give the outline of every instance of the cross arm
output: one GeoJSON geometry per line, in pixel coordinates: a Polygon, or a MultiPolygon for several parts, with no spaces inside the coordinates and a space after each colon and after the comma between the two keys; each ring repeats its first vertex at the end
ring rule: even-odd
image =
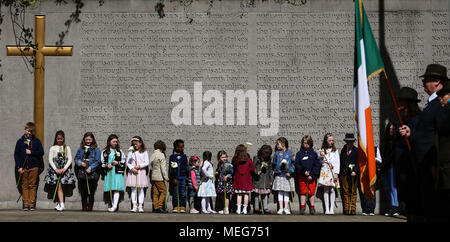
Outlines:
{"type": "Polygon", "coordinates": [[[7,46],[7,56],[19,56],[23,55],[28,56],[33,56],[34,54],[34,50],[36,50],[32,47],[24,46],[7,46]]]}
{"type": "MultiPolygon", "coordinates": [[[[72,56],[73,54],[73,47],[71,46],[46,46],[38,50],[39,51],[45,56],[72,56]]],[[[7,56],[19,56],[23,55],[30,56],[34,55],[34,50],[36,50],[32,47],[20,46],[7,46],[7,56]]]]}

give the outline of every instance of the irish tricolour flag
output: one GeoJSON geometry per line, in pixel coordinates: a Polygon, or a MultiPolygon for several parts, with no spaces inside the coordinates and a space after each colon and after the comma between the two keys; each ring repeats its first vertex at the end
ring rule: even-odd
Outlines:
{"type": "Polygon", "coordinates": [[[368,87],[368,80],[385,69],[377,46],[366,14],[364,10],[362,0],[355,0],[355,34],[354,91],[354,107],[355,117],[358,127],[358,157],[359,159],[361,187],[363,192],[369,200],[372,200],[374,193],[374,185],[376,181],[376,171],[375,154],[370,102],[368,87]]]}

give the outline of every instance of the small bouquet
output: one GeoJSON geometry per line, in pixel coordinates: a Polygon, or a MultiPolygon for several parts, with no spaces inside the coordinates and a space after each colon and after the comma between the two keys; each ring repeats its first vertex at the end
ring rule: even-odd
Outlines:
{"type": "Polygon", "coordinates": [[[266,167],[268,166],[266,162],[262,162],[261,171],[262,174],[265,174],[267,172],[267,168],[266,167]]]}
{"type": "Polygon", "coordinates": [[[115,152],[115,160],[117,161],[121,161],[121,152],[117,150],[115,152]]]}
{"type": "Polygon", "coordinates": [[[89,148],[91,147],[87,146],[84,146],[84,162],[89,162],[90,151],[89,148]]]}
{"type": "Polygon", "coordinates": [[[287,165],[288,161],[285,159],[284,158],[281,162],[281,163],[280,167],[281,171],[287,170],[287,165]]]}
{"type": "Polygon", "coordinates": [[[349,166],[347,167],[349,167],[351,172],[353,172],[353,168],[355,167],[355,164],[349,164],[349,166]]]}
{"type": "Polygon", "coordinates": [[[64,160],[65,157],[64,152],[62,148],[63,147],[61,147],[59,152],[57,154],[58,158],[64,160]]]}
{"type": "Polygon", "coordinates": [[[321,157],[325,160],[327,159],[326,156],[325,151],[322,149],[320,149],[319,152],[321,157]]]}

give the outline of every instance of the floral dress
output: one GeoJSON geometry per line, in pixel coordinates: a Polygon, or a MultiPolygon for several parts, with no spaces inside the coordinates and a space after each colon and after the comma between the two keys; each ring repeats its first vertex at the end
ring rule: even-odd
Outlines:
{"type": "MultiPolygon", "coordinates": [[[[60,180],[59,176],[51,166],[48,168],[47,173],[44,179],[46,184],[52,185],[56,185],[59,179],[59,185],[60,184],[75,184],[75,181],[76,182],[74,173],[72,169],[72,165],[70,165],[67,169],[65,173],[61,175],[60,180]]],[[[58,151],[55,155],[54,153],[56,152],[51,152],[53,153],[48,155],[54,157],[48,157],[53,160],[53,162],[57,169],[61,169],[65,167],[65,166],[69,161],[69,157],[66,156],[66,152],[63,151],[63,147],[62,146],[58,146],[58,151]]],[[[66,151],[71,148],[67,147],[66,146],[66,151]]]]}
{"type": "Polygon", "coordinates": [[[216,170],[219,172],[217,188],[217,193],[223,193],[224,191],[224,185],[225,187],[225,192],[229,194],[233,192],[233,182],[232,178],[233,170],[233,166],[227,159],[223,165],[219,165],[218,169],[216,170]],[[224,177],[227,176],[227,180],[225,182],[224,177]]]}
{"type": "Polygon", "coordinates": [[[69,197],[73,195],[73,189],[75,188],[76,178],[74,172],[72,168],[72,161],[71,156],[70,147],[66,146],[65,152],[63,146],[55,146],[50,147],[49,158],[49,164],[51,160],[57,169],[67,168],[64,174],[60,175],[57,174],[52,166],[50,164],[44,179],[45,183],[44,190],[47,194],[47,199],[53,199],[55,195],[56,184],[63,187],[64,196],[69,197]],[[57,183],[59,178],[59,184],[57,183]]]}
{"type": "Polygon", "coordinates": [[[339,173],[340,166],[339,168],[340,160],[338,150],[332,152],[331,148],[325,151],[321,150],[319,152],[324,155],[324,160],[323,158],[320,174],[320,176],[318,180],[318,184],[321,186],[328,186],[335,187],[339,188],[339,181],[335,184],[333,175],[339,173]]]}

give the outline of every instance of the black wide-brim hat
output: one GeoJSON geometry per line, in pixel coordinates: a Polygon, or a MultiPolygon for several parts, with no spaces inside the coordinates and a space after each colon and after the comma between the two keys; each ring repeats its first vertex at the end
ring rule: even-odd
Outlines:
{"type": "Polygon", "coordinates": [[[421,101],[422,100],[418,99],[418,95],[417,91],[412,88],[408,87],[402,87],[399,92],[399,93],[397,97],[398,100],[403,100],[415,102],[417,103],[421,101]]]}
{"type": "Polygon", "coordinates": [[[439,64],[432,64],[428,65],[424,74],[418,77],[430,77],[438,79],[442,81],[443,82],[449,81],[449,79],[447,76],[447,69],[446,67],[439,64]]]}
{"type": "Polygon", "coordinates": [[[443,83],[443,88],[437,92],[437,95],[440,97],[446,96],[445,95],[450,93],[450,81],[446,82],[443,83]]]}
{"type": "Polygon", "coordinates": [[[355,138],[353,133],[346,133],[345,136],[344,141],[348,142],[352,142],[356,141],[356,138],[355,138]]]}

